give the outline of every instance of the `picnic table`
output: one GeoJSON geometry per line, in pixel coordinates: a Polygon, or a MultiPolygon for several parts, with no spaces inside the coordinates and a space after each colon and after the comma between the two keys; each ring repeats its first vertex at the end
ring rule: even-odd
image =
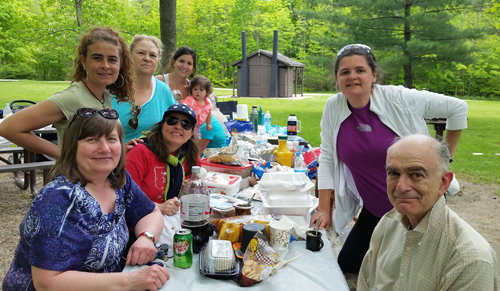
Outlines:
{"type": "MultiPolygon", "coordinates": [[[[294,241],[289,244],[289,253],[285,256],[285,260],[289,260],[294,257],[303,253],[303,256],[284,266],[271,276],[261,282],[248,287],[254,290],[293,291],[316,290],[350,290],[344,276],[338,264],[330,242],[325,231],[321,229],[324,246],[319,252],[314,252],[307,250],[305,241],[294,241]]],[[[244,290],[234,281],[230,279],[225,280],[209,278],[199,273],[199,254],[193,254],[193,263],[191,267],[187,269],[181,269],[173,266],[173,258],[166,261],[156,260],[164,263],[170,274],[170,278],[159,291],[174,290],[180,290],[187,291],[191,290],[202,291],[225,290],[223,291],[240,290],[244,290]]],[[[125,265],[123,272],[134,272],[148,266],[137,266],[125,265]]],[[[254,200],[254,207],[259,209],[260,202],[254,200]]],[[[216,239],[216,237],[212,237],[209,239],[216,239]]]]}
{"type": "Polygon", "coordinates": [[[447,119],[445,118],[436,118],[432,119],[425,119],[427,125],[433,125],[436,133],[436,138],[438,141],[442,141],[444,131],[446,127],[446,123],[447,119]]]}
{"type": "MultiPolygon", "coordinates": [[[[25,190],[29,188],[33,196],[37,194],[36,181],[36,170],[43,170],[43,182],[45,185],[47,178],[47,174],[56,161],[49,161],[37,162],[36,159],[35,152],[19,147],[10,147],[14,144],[2,137],[0,137],[0,154],[12,154],[14,160],[10,161],[4,158],[0,157],[0,161],[4,162],[7,165],[0,165],[0,173],[7,173],[11,172],[14,173],[14,180],[16,184],[20,189],[25,190]],[[19,172],[24,172],[24,178],[19,177],[19,172]]],[[[51,127],[47,127],[32,131],[36,135],[56,133],[56,129],[51,127]]]]}

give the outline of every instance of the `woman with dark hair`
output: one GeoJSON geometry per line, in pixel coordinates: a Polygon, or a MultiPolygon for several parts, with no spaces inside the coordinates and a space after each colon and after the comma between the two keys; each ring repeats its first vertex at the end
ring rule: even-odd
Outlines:
{"type": "Polygon", "coordinates": [[[191,91],[190,82],[191,78],[195,76],[196,72],[196,54],[194,50],[186,46],[178,48],[172,55],[169,62],[162,75],[157,75],[156,78],[166,83],[170,88],[174,96],[177,101],[191,95],[191,91]],[[174,90],[178,90],[181,96],[176,96],[174,90]]]}
{"type": "Polygon", "coordinates": [[[343,230],[361,209],[359,216],[339,254],[338,261],[343,272],[358,273],[363,258],[368,249],[372,232],[381,217],[393,207],[387,196],[385,165],[387,150],[396,137],[401,137],[414,133],[429,134],[424,118],[447,118],[447,131],[446,138],[452,159],[453,158],[462,130],[467,127],[467,105],[463,100],[426,91],[419,91],[398,86],[383,86],[376,84],[378,67],[376,59],[370,47],[360,44],[353,44],[344,47],[338,53],[335,64],[336,85],[340,87],[341,93],[329,98],[326,103],[321,123],[321,154],[319,159],[318,184],[320,202],[317,213],[312,218],[310,224],[319,223],[319,229],[329,226],[331,219],[331,192],[334,191],[335,199],[334,225],[338,233],[343,230]]]}
{"type": "Polygon", "coordinates": [[[118,112],[112,109],[79,108],[69,123],[64,136],[60,155],[49,175],[51,181],[40,190],[20,225],[20,241],[16,249],[14,259],[4,279],[2,287],[4,291],[23,290],[157,290],[169,279],[169,273],[165,268],[155,265],[133,273],[112,273],[120,270],[120,264],[129,236],[128,226],[135,228],[135,234],[138,238],[128,252],[126,264],[139,265],[151,262],[156,257],[155,238],[160,236],[163,225],[162,217],[160,211],[134,182],[125,170],[125,154],[123,140],[123,128],[118,120],[118,112]]]}
{"type": "Polygon", "coordinates": [[[133,81],[133,69],[130,54],[124,39],[114,30],[110,28],[94,27],[82,36],[78,49],[78,54],[74,61],[73,74],[70,87],[33,106],[20,111],[6,119],[0,125],[0,135],[16,144],[32,151],[57,158],[60,153],[60,147],[31,133],[30,131],[54,124],[57,130],[58,140],[60,146],[68,120],[73,117],[77,109],[82,107],[103,108],[111,108],[111,93],[117,100],[127,102],[129,96],[134,96],[133,81]]]}
{"type": "Polygon", "coordinates": [[[164,216],[165,222],[164,231],[160,241],[168,244],[172,248],[172,236],[164,233],[172,233],[180,227],[180,219],[179,210],[180,202],[178,198],[181,192],[184,181],[190,176],[192,167],[199,165],[198,148],[193,140],[194,128],[196,121],[196,114],[187,104],[175,104],[170,106],[159,123],[155,124],[143,140],[144,142],[140,143],[126,154],[126,167],[132,178],[158,207],[164,216]]]}

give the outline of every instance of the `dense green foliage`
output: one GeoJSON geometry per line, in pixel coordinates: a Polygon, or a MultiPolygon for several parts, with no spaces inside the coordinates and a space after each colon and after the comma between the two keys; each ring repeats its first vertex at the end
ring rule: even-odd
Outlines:
{"type": "MultiPolygon", "coordinates": [[[[499,0],[424,0],[420,1],[400,0],[351,0],[177,0],[177,46],[187,45],[195,49],[198,55],[198,72],[209,77],[216,86],[231,87],[233,68],[228,64],[241,58],[241,31],[247,31],[248,54],[260,49],[272,50],[273,30],[279,30],[279,52],[306,64],[304,85],[307,91],[335,91],[335,80],[332,75],[332,66],[337,51],[347,43],[362,42],[371,46],[381,65],[380,83],[408,85],[408,72],[411,72],[411,86],[456,96],[500,96],[500,25],[499,0]],[[405,32],[410,32],[411,38],[405,38],[405,32]],[[407,23],[409,30],[403,29],[407,23]]],[[[48,80],[68,80],[76,46],[81,35],[93,25],[116,27],[128,42],[136,33],[160,36],[159,13],[159,0],[102,0],[0,0],[0,78],[10,78],[48,80]]]]}

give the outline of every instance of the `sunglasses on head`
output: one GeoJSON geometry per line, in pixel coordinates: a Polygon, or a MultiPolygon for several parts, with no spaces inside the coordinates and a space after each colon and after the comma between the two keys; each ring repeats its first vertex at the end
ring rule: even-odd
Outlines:
{"type": "Polygon", "coordinates": [[[170,116],[166,118],[166,123],[171,126],[176,125],[180,120],[181,124],[181,125],[185,130],[189,130],[193,128],[193,127],[192,123],[187,120],[181,120],[178,118],[174,116],[170,116]]]}
{"type": "Polygon", "coordinates": [[[141,114],[142,108],[141,106],[140,106],[135,105],[131,106],[131,115],[132,115],[128,122],[128,124],[132,129],[136,130],[138,127],[139,122],[138,117],[141,114]]]}
{"type": "Polygon", "coordinates": [[[117,111],[114,109],[110,108],[100,109],[100,110],[92,108],[79,108],[70,122],[68,126],[68,130],[69,129],[71,125],[75,120],[77,116],[81,117],[86,118],[92,117],[98,113],[105,118],[110,119],[118,119],[119,115],[117,111]]]}
{"type": "Polygon", "coordinates": [[[350,49],[356,49],[360,50],[364,53],[368,54],[371,53],[371,48],[363,44],[351,44],[344,47],[338,52],[337,56],[339,56],[341,55],[350,49]]]}

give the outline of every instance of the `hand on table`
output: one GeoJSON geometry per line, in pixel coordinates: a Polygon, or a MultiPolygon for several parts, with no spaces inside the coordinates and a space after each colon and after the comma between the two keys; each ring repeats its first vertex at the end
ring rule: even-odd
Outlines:
{"type": "Polygon", "coordinates": [[[166,268],[156,265],[152,265],[152,266],[130,273],[131,277],[131,281],[130,290],[138,290],[142,291],[146,290],[155,291],[159,290],[166,282],[170,277],[170,275],[166,268]]]}
{"type": "Polygon", "coordinates": [[[319,228],[320,230],[328,228],[330,225],[330,223],[331,219],[329,211],[325,211],[318,209],[318,210],[314,216],[311,219],[309,227],[311,227],[316,223],[319,223],[319,228]],[[318,222],[318,218],[321,213],[320,221],[318,222]]]}
{"type": "Polygon", "coordinates": [[[170,199],[165,202],[161,204],[158,204],[158,207],[161,211],[163,215],[171,216],[176,214],[179,210],[181,205],[180,201],[177,197],[173,197],[175,198],[170,199]]]}
{"type": "Polygon", "coordinates": [[[157,252],[156,248],[152,240],[143,235],[138,238],[130,248],[127,257],[126,265],[143,265],[148,263],[154,260],[157,252]]]}

